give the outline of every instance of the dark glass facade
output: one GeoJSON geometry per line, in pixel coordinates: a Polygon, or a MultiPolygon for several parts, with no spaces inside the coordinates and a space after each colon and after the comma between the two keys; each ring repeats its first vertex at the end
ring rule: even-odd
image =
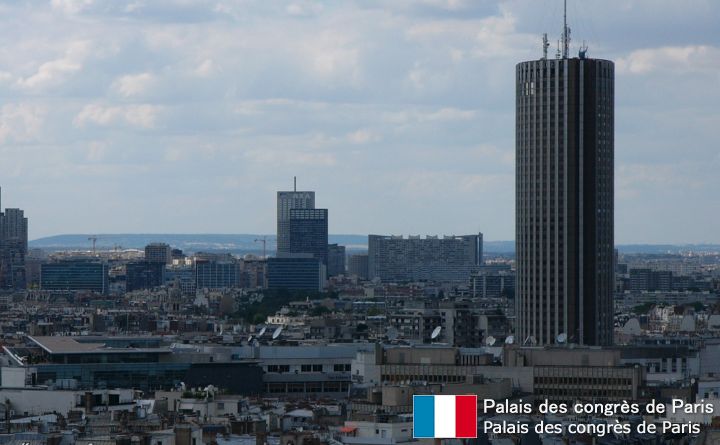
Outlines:
{"type": "Polygon", "coordinates": [[[591,345],[608,345],[612,343],[613,300],[614,136],[614,63],[607,60],[578,58],[522,62],[516,66],[516,218],[517,292],[516,305],[518,341],[525,342],[533,338],[537,344],[553,344],[560,333],[567,333],[568,342],[591,345]]]}
{"type": "Polygon", "coordinates": [[[290,216],[289,234],[290,248],[289,253],[296,254],[310,254],[321,260],[324,265],[328,264],[328,209],[290,209],[290,216]]]}
{"type": "Polygon", "coordinates": [[[324,285],[323,281],[323,266],[319,259],[312,257],[281,257],[267,259],[267,283],[269,289],[313,290],[320,291],[324,285]]]}
{"type": "Polygon", "coordinates": [[[108,264],[94,260],[80,259],[75,260],[65,260],[53,263],[41,264],[41,288],[45,290],[68,291],[89,291],[103,294],[107,293],[108,287],[108,264]]]}

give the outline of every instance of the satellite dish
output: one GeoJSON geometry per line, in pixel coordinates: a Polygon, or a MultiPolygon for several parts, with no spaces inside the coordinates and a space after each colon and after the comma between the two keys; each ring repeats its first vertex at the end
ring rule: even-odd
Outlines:
{"type": "Polygon", "coordinates": [[[563,344],[567,342],[567,334],[565,333],[560,333],[556,338],[556,342],[559,344],[563,344]]]}
{"type": "Polygon", "coordinates": [[[251,342],[253,338],[253,337],[251,334],[248,338],[247,342],[249,343],[247,344],[251,343],[251,342]]]}
{"type": "Polygon", "coordinates": [[[442,328],[441,326],[437,326],[432,332],[431,335],[431,339],[434,340],[440,335],[442,328]]]}
{"type": "Polygon", "coordinates": [[[490,336],[486,338],[485,342],[487,346],[493,346],[496,342],[496,338],[492,336],[490,336]]]}
{"type": "Polygon", "coordinates": [[[537,341],[535,337],[531,335],[530,337],[529,335],[529,340],[531,345],[536,345],[537,343],[537,341]]]}
{"type": "Polygon", "coordinates": [[[257,336],[258,337],[260,337],[264,335],[267,329],[267,327],[262,327],[257,336]]]}
{"type": "Polygon", "coordinates": [[[505,340],[505,344],[511,345],[514,343],[514,339],[515,340],[513,335],[509,335],[505,340]]]}
{"type": "Polygon", "coordinates": [[[398,333],[397,329],[393,327],[387,328],[386,335],[388,339],[388,340],[393,341],[397,339],[399,334],[398,333]]]}
{"type": "Polygon", "coordinates": [[[280,336],[282,332],[283,328],[282,326],[278,326],[280,327],[276,328],[272,335],[272,339],[275,340],[280,337],[280,336]]]}
{"type": "Polygon", "coordinates": [[[254,347],[258,347],[260,344],[258,340],[256,338],[254,341],[253,339],[252,346],[254,347]]]}

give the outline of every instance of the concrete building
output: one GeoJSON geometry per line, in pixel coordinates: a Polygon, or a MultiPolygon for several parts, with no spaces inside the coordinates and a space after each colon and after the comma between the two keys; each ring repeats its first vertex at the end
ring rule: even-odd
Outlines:
{"type": "Polygon", "coordinates": [[[368,279],[368,254],[355,254],[349,256],[348,263],[348,274],[352,276],[356,276],[361,279],[366,280],[368,279]]]}
{"type": "Polygon", "coordinates": [[[108,265],[104,262],[92,259],[82,258],[76,259],[68,259],[50,263],[41,264],[41,281],[40,286],[42,290],[79,292],[86,291],[104,294],[108,293],[108,265]]]}
{"type": "Polygon", "coordinates": [[[315,209],[315,191],[295,191],[277,191],[277,254],[290,253],[290,211],[293,209],[315,209]]]}
{"type": "Polygon", "coordinates": [[[345,247],[337,244],[330,244],[328,247],[328,277],[334,276],[345,275],[346,271],[346,251],[345,247]]]}
{"type": "Polygon", "coordinates": [[[369,279],[379,279],[383,281],[396,282],[429,281],[468,283],[472,275],[482,263],[482,241],[483,237],[481,233],[476,235],[436,237],[431,235],[424,238],[417,236],[404,237],[396,236],[368,235],[368,271],[369,279]]]}
{"type": "Polygon", "coordinates": [[[562,58],[536,60],[519,63],[516,68],[516,179],[517,333],[519,338],[533,337],[537,344],[553,344],[560,333],[565,333],[573,344],[608,345],[613,342],[614,236],[614,66],[612,61],[586,58],[584,51],[576,58],[570,58],[566,51],[562,58]]]}
{"type": "Polygon", "coordinates": [[[229,357],[216,359],[211,352],[171,348],[161,337],[103,337],[83,336],[79,337],[61,336],[41,337],[27,336],[25,344],[18,346],[3,346],[4,355],[11,367],[25,369],[25,379],[33,385],[46,385],[55,388],[90,389],[135,388],[145,391],[161,389],[171,389],[183,382],[190,387],[204,387],[210,384],[225,389],[232,394],[258,394],[262,391],[261,382],[262,371],[255,360],[233,360],[229,357]]]}

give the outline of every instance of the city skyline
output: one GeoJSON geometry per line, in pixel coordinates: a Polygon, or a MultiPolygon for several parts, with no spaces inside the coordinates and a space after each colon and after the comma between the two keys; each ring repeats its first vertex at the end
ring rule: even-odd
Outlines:
{"type": "MultiPolygon", "coordinates": [[[[317,3],[250,4],[237,11],[229,5],[154,3],[123,6],[60,0],[3,6],[6,48],[0,56],[0,87],[6,99],[0,114],[0,174],[6,194],[4,207],[21,207],[30,219],[30,239],[65,233],[272,233],[275,222],[274,192],[290,188],[292,175],[298,175],[301,190],[316,190],[333,215],[330,233],[484,233],[491,240],[512,240],[514,212],[514,149],[512,72],[516,61],[540,58],[542,32],[548,32],[553,46],[561,25],[561,1],[488,3],[439,1],[329,5],[317,3]],[[281,33],[272,36],[264,30],[267,24],[281,33]],[[426,208],[438,210],[429,219],[426,208]]],[[[569,17],[574,30],[572,52],[586,39],[590,47],[589,56],[617,60],[616,203],[616,243],[679,243],[720,242],[711,222],[719,217],[717,169],[720,161],[714,141],[720,44],[713,20],[720,6],[707,2],[641,2],[569,2],[569,17]]]]}

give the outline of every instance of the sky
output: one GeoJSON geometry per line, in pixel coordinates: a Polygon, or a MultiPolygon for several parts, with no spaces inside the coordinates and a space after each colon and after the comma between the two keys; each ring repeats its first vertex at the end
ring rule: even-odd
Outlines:
{"type": "MultiPolygon", "coordinates": [[[[316,207],[330,208],[330,233],[431,234],[467,234],[482,231],[489,240],[514,239],[514,64],[541,57],[541,34],[546,31],[554,45],[562,29],[562,0],[345,0],[341,1],[207,0],[72,0],[26,1],[0,3],[0,182],[3,207],[22,207],[30,220],[30,239],[62,233],[275,233],[275,191],[291,189],[295,175],[300,189],[316,190],[316,207]]],[[[568,11],[573,53],[586,40],[590,56],[616,61],[616,243],[720,243],[720,2],[712,0],[569,0],[568,11]]]]}

